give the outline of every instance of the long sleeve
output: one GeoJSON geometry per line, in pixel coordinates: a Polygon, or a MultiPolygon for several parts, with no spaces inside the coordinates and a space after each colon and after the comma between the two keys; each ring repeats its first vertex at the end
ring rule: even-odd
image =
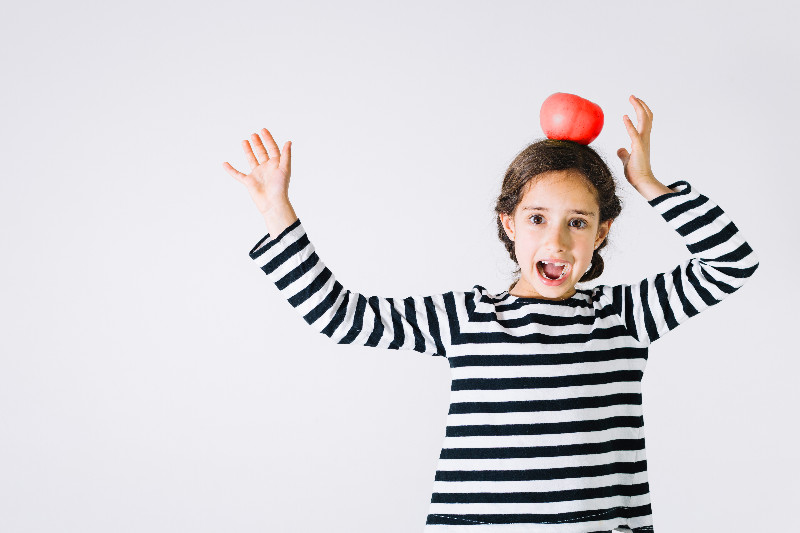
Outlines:
{"type": "Polygon", "coordinates": [[[758,267],[758,258],[735,225],[719,206],[691,186],[687,181],[681,180],[668,186],[677,192],[661,195],[648,201],[683,239],[693,257],[670,271],[648,277],[635,284],[614,286],[615,300],[628,332],[643,346],[647,346],[690,318],[716,304],[742,286],[758,267]]]}
{"type": "Polygon", "coordinates": [[[354,344],[377,348],[413,350],[424,354],[446,356],[447,332],[448,322],[444,295],[411,296],[398,300],[376,296],[366,296],[344,288],[318,256],[303,227],[298,219],[272,240],[268,232],[249,252],[250,256],[309,325],[339,344],[354,344]]]}

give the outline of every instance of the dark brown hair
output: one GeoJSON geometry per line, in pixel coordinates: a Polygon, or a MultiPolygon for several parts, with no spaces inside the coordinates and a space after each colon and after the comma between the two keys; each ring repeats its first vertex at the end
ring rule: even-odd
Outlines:
{"type": "MultiPolygon", "coordinates": [[[[535,141],[520,152],[508,167],[502,185],[501,192],[496,201],[495,210],[498,236],[508,252],[512,261],[517,265],[515,276],[521,272],[515,253],[514,243],[505,232],[500,214],[512,215],[521,201],[524,193],[539,180],[543,172],[573,169],[580,171],[591,186],[599,206],[599,224],[618,216],[622,208],[622,203],[616,192],[616,184],[610,169],[602,157],[593,148],[573,141],[549,139],[535,141]]],[[[599,251],[607,245],[607,236],[593,253],[590,269],[580,278],[579,283],[593,280],[602,274],[605,265],[599,251]]],[[[508,290],[520,279],[518,275],[508,290]]]]}

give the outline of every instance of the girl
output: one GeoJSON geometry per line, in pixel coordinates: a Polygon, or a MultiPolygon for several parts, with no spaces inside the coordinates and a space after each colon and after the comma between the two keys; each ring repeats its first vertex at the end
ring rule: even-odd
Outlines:
{"type": "Polygon", "coordinates": [[[494,532],[579,533],[619,531],[653,532],[643,425],[641,383],[649,345],[691,317],[716,304],[743,285],[759,265],[755,253],[723,210],[684,179],[666,187],[655,178],[650,167],[650,136],[653,114],[645,103],[632,95],[630,100],[637,113],[639,130],[624,116],[632,150],[618,149],[627,180],[682,238],[693,257],[667,272],[659,273],[632,284],[578,289],[574,285],[597,278],[603,271],[602,249],[621,206],[610,169],[592,148],[571,141],[541,140],[522,150],[508,167],[496,205],[498,234],[520,274],[509,290],[495,294],[476,284],[471,290],[397,299],[362,295],[342,286],[318,256],[288,198],[292,142],[286,142],[281,153],[269,131],[261,129],[265,142],[254,133],[255,155],[248,141],[242,142],[252,170],[248,176],[224,164],[229,174],[245,185],[266,222],[268,233],[248,253],[307,323],[337,343],[410,350],[447,358],[452,371],[451,404],[424,532],[494,532]]]}

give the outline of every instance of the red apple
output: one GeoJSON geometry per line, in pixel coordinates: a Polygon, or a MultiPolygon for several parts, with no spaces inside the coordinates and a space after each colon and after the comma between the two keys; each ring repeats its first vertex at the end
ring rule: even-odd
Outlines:
{"type": "Polygon", "coordinates": [[[601,107],[588,100],[573,94],[559,92],[551,95],[543,102],[540,112],[540,121],[541,127],[547,137],[551,139],[571,140],[581,144],[587,145],[598,137],[603,127],[604,117],[601,107]]]}

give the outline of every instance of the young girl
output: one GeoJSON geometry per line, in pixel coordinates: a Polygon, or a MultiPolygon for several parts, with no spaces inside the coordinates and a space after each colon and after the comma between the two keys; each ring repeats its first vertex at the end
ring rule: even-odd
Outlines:
{"type": "Polygon", "coordinates": [[[632,142],[631,152],[618,150],[627,180],[682,238],[693,257],[667,272],[659,273],[632,284],[578,289],[574,285],[597,278],[603,271],[602,247],[621,208],[611,171],[594,149],[576,142],[544,139],[520,151],[506,172],[496,207],[498,235],[518,268],[519,278],[505,291],[495,294],[476,284],[472,290],[397,299],[363,295],[342,286],[318,256],[288,198],[292,143],[286,142],[281,153],[268,130],[253,135],[255,154],[247,140],[242,142],[252,170],[248,176],[224,164],[229,174],[245,185],[265,220],[268,232],[248,253],[307,323],[337,343],[410,350],[447,358],[452,371],[451,404],[424,532],[492,532],[580,533],[618,531],[653,532],[643,426],[641,383],[649,345],[691,317],[716,304],[743,285],[758,267],[757,256],[722,209],[684,179],[666,187],[651,174],[649,148],[653,114],[642,100],[630,96],[638,118],[638,131],[626,114],[623,119],[632,142]]]}

